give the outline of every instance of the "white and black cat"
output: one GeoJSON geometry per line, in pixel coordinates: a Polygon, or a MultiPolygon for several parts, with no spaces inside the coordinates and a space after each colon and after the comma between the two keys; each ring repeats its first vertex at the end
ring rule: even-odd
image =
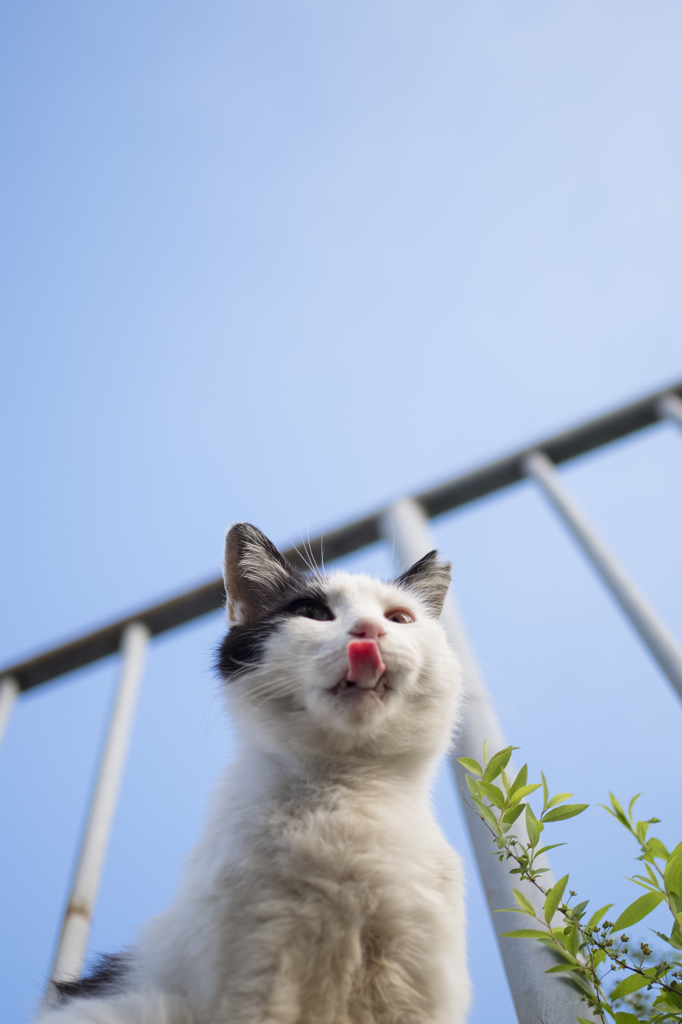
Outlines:
{"type": "Polygon", "coordinates": [[[39,1016],[40,1024],[459,1024],[465,1016],[470,994],[464,948],[464,917],[460,861],[443,837],[432,815],[429,789],[435,765],[450,743],[461,695],[459,668],[438,622],[451,570],[431,552],[392,582],[345,574],[305,574],[290,565],[262,533],[249,524],[237,524],[227,533],[225,577],[231,627],[219,651],[217,663],[240,735],[239,753],[219,785],[203,837],[192,853],[176,904],[145,927],[138,945],[124,956],[106,958],[89,978],[59,986],[52,1006],[39,1016]]]}

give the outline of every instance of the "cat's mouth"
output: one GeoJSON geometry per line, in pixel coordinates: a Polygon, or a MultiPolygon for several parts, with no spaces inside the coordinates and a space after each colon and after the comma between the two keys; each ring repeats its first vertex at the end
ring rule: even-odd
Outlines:
{"type": "Polygon", "coordinates": [[[349,667],[343,679],[329,691],[334,697],[342,694],[349,695],[360,700],[363,694],[372,699],[378,698],[382,701],[389,687],[386,681],[386,668],[377,642],[373,639],[354,639],[349,642],[347,650],[349,667]]]}
{"type": "Polygon", "coordinates": [[[334,696],[344,695],[348,698],[355,699],[360,699],[364,696],[372,698],[377,698],[383,701],[387,692],[391,690],[385,675],[382,675],[373,687],[363,686],[344,678],[327,692],[334,696]]]}

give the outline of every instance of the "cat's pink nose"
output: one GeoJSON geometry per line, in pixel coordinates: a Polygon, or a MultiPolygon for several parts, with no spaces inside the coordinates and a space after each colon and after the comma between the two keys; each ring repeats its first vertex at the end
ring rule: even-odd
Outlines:
{"type": "Polygon", "coordinates": [[[350,630],[351,635],[361,638],[375,640],[385,635],[386,631],[383,624],[380,620],[369,619],[365,619],[357,622],[354,627],[350,630]]]}
{"type": "Polygon", "coordinates": [[[378,645],[374,639],[351,640],[348,645],[348,655],[349,667],[345,679],[361,689],[374,689],[386,670],[378,645]]]}

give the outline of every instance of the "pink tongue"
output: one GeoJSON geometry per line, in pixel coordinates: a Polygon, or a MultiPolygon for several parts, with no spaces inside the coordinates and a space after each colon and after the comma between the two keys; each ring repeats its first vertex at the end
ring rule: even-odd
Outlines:
{"type": "Polygon", "coordinates": [[[349,669],[345,677],[347,682],[351,682],[362,689],[373,689],[379,681],[386,670],[376,640],[355,640],[348,643],[349,669]]]}

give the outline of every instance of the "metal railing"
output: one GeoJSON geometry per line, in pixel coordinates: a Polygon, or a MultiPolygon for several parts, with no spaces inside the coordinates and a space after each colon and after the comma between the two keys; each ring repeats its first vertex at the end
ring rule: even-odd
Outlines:
{"type": "MultiPolygon", "coordinates": [[[[682,428],[682,386],[682,382],[546,439],[309,541],[308,554],[326,563],[381,540],[393,543],[404,564],[414,561],[434,547],[427,520],[524,480],[535,481],[572,534],[677,693],[682,699],[682,650],[560,482],[555,466],[668,418],[682,428]]],[[[123,770],[146,650],[150,638],[221,607],[225,598],[220,578],[131,615],[108,626],[0,671],[0,742],[18,694],[119,651],[123,666],[74,876],[51,973],[51,981],[74,979],[80,974],[123,770]]],[[[489,835],[465,803],[464,814],[520,1024],[537,1024],[538,1018],[557,1024],[573,1024],[581,1011],[578,995],[544,975],[551,955],[539,945],[500,941],[500,932],[516,925],[492,912],[513,903],[507,864],[489,856],[489,835]]],[[[458,742],[458,754],[479,757],[485,738],[493,750],[505,746],[502,732],[452,594],[443,610],[442,623],[463,665],[467,695],[467,717],[458,742]]],[[[308,568],[299,551],[295,547],[284,552],[293,563],[308,568]]],[[[463,790],[461,768],[453,759],[458,794],[463,790]]],[[[527,896],[535,902],[535,893],[529,889],[527,896]]]]}

